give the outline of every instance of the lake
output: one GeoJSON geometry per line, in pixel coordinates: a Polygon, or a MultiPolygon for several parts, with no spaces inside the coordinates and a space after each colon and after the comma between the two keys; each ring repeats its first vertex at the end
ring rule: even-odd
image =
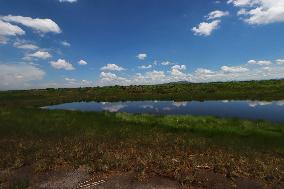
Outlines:
{"type": "Polygon", "coordinates": [[[284,101],[275,101],[271,102],[259,101],[228,101],[186,101],[182,102],[168,101],[137,101],[115,102],[75,102],[49,106],[41,108],[53,110],[68,110],[91,111],[99,112],[103,111],[116,112],[139,113],[144,113],[164,115],[207,115],[221,117],[240,118],[254,120],[266,120],[276,122],[284,122],[284,101]]]}

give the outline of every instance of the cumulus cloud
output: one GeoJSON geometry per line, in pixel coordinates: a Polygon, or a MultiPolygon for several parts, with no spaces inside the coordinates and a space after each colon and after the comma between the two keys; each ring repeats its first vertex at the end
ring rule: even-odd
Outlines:
{"type": "Polygon", "coordinates": [[[56,61],[51,61],[50,63],[53,68],[58,69],[62,69],[70,71],[71,70],[75,70],[75,69],[72,64],[67,61],[63,59],[59,59],[56,61]]]}
{"type": "Polygon", "coordinates": [[[22,49],[35,50],[39,48],[37,45],[31,44],[19,44],[17,45],[13,45],[17,48],[22,49]]]}
{"type": "Polygon", "coordinates": [[[187,74],[183,72],[186,70],[186,66],[184,65],[175,65],[171,67],[171,71],[169,72],[171,76],[169,78],[170,81],[185,81],[189,80],[190,76],[187,74]]]}
{"type": "Polygon", "coordinates": [[[35,50],[39,49],[39,47],[31,42],[25,40],[21,40],[17,39],[13,44],[14,47],[16,48],[30,50],[35,50]]]}
{"type": "Polygon", "coordinates": [[[230,66],[232,67],[228,66],[222,66],[221,69],[222,70],[225,72],[238,73],[245,72],[249,71],[249,69],[244,67],[238,66],[230,66]]]}
{"type": "Polygon", "coordinates": [[[73,78],[69,78],[67,77],[63,79],[66,81],[71,82],[75,82],[77,80],[73,78]]]}
{"type": "Polygon", "coordinates": [[[203,36],[210,36],[212,32],[218,28],[221,21],[219,20],[215,20],[211,22],[204,22],[200,23],[197,27],[193,27],[192,30],[194,33],[194,35],[203,36]]]}
{"type": "Polygon", "coordinates": [[[164,71],[154,70],[143,73],[136,73],[132,75],[128,75],[123,77],[120,77],[113,73],[107,72],[102,72],[99,83],[103,85],[131,85],[158,84],[165,83],[182,81],[195,82],[216,82],[253,80],[275,79],[279,79],[284,78],[284,67],[282,63],[283,61],[282,59],[278,59],[275,61],[279,60],[280,64],[272,64],[272,61],[266,60],[258,61],[254,60],[248,61],[251,63],[245,63],[241,65],[231,66],[223,66],[218,69],[214,70],[203,68],[199,68],[189,73],[186,70],[186,65],[173,65],[168,71],[164,71]]]}
{"type": "Polygon", "coordinates": [[[182,76],[186,76],[187,75],[180,70],[178,69],[172,69],[170,72],[172,76],[178,77],[182,76]]]}
{"type": "Polygon", "coordinates": [[[176,65],[172,66],[172,69],[182,70],[186,70],[186,65],[176,65]]]}
{"type": "Polygon", "coordinates": [[[2,22],[4,21],[0,20],[0,44],[7,44],[8,41],[8,37],[13,36],[17,36],[24,35],[27,33],[23,30],[19,26],[13,25],[7,22],[2,22]]]}
{"type": "Polygon", "coordinates": [[[152,67],[151,63],[150,65],[143,65],[138,67],[138,68],[143,69],[148,69],[152,68],[152,67]]]}
{"type": "Polygon", "coordinates": [[[167,61],[162,61],[161,64],[162,65],[166,66],[174,64],[173,62],[167,61]]]}
{"type": "Polygon", "coordinates": [[[232,4],[236,7],[239,7],[240,9],[238,13],[238,15],[244,16],[243,20],[249,24],[259,24],[257,25],[264,24],[268,24],[278,22],[284,22],[284,1],[282,0],[229,0],[227,4],[232,4]]]}
{"type": "Polygon", "coordinates": [[[100,78],[97,83],[99,85],[105,86],[106,85],[128,85],[130,84],[130,80],[127,79],[123,77],[120,77],[113,73],[109,72],[104,72],[104,71],[100,73],[100,78]]]}
{"type": "Polygon", "coordinates": [[[102,67],[101,70],[117,71],[121,71],[126,70],[124,68],[119,66],[115,64],[107,64],[107,65],[102,67]]]}
{"type": "Polygon", "coordinates": [[[178,69],[176,69],[177,67],[167,72],[154,70],[141,74],[143,73],[138,73],[131,77],[131,84],[157,84],[173,82],[182,81],[190,81],[190,75],[182,72],[182,70],[178,69]]]}
{"type": "Polygon", "coordinates": [[[253,64],[263,66],[271,65],[273,63],[271,61],[265,60],[260,60],[258,61],[254,60],[250,60],[249,59],[248,64],[253,64]]]}
{"type": "Polygon", "coordinates": [[[28,60],[29,60],[33,58],[42,59],[47,59],[52,57],[52,56],[49,52],[45,51],[41,51],[41,50],[36,52],[28,54],[27,54],[25,58],[23,59],[28,60]]]}
{"type": "MultiPolygon", "coordinates": [[[[2,16],[1,15],[0,20],[7,22],[13,23],[20,24],[33,29],[34,30],[41,33],[49,33],[47,32],[56,33],[61,33],[61,29],[60,28],[53,20],[49,19],[31,18],[32,17],[17,16],[9,15],[7,16],[2,16]]],[[[17,32],[21,32],[23,31],[19,31],[17,32]]],[[[20,29],[18,28],[17,28],[18,30],[20,29]]]]}
{"type": "Polygon", "coordinates": [[[61,44],[66,47],[70,47],[72,45],[70,43],[66,41],[62,41],[61,44]]]}
{"type": "Polygon", "coordinates": [[[163,83],[167,82],[166,79],[166,75],[164,71],[160,71],[154,70],[152,71],[150,71],[143,74],[139,73],[137,73],[131,78],[131,82],[137,84],[152,84],[163,83]]]}
{"type": "Polygon", "coordinates": [[[1,79],[0,86],[0,90],[17,89],[21,89],[30,88],[32,87],[31,82],[35,81],[40,80],[44,77],[45,73],[43,70],[32,65],[26,64],[0,64],[0,81],[1,79]]]}
{"type": "Polygon", "coordinates": [[[87,65],[87,62],[86,61],[81,59],[78,63],[80,65],[87,65]]]}
{"type": "MultiPolygon", "coordinates": [[[[227,66],[223,66],[220,70],[212,71],[195,71],[191,76],[191,81],[196,82],[204,82],[225,81],[232,81],[253,80],[273,79],[277,79],[284,78],[284,68],[282,65],[274,64],[270,64],[265,66],[256,66],[258,62],[259,61],[249,61],[254,63],[252,64],[246,64],[239,66],[235,66],[231,67],[227,66]]],[[[272,61],[267,61],[270,62],[272,61]]]]}
{"type": "Polygon", "coordinates": [[[146,77],[151,78],[152,80],[161,79],[159,78],[164,78],[165,76],[165,75],[164,71],[160,71],[152,70],[154,71],[146,72],[146,77]]]}
{"type": "Polygon", "coordinates": [[[207,20],[210,20],[223,17],[226,16],[230,15],[229,14],[229,12],[228,11],[224,11],[216,10],[211,12],[206,16],[207,20]]]}
{"type": "Polygon", "coordinates": [[[276,63],[280,65],[283,64],[284,64],[284,59],[278,59],[277,58],[276,63]]]}
{"type": "Polygon", "coordinates": [[[15,25],[13,25],[7,22],[5,22],[0,19],[0,36],[11,36],[24,35],[25,33],[26,32],[19,27],[15,25]]]}
{"type": "Polygon", "coordinates": [[[117,77],[117,75],[113,73],[107,72],[101,72],[100,75],[101,78],[106,80],[111,81],[115,80],[117,77]]]}
{"type": "Polygon", "coordinates": [[[78,1],[76,0],[59,0],[59,2],[63,2],[74,3],[78,1]]]}
{"type": "Polygon", "coordinates": [[[195,74],[200,75],[205,75],[214,74],[215,72],[211,70],[202,68],[199,68],[195,70],[195,74]]]}
{"type": "Polygon", "coordinates": [[[139,60],[145,60],[147,58],[147,54],[143,53],[141,53],[136,56],[139,60]]]}
{"type": "Polygon", "coordinates": [[[256,4],[257,4],[258,0],[228,0],[227,3],[229,4],[233,4],[235,6],[239,7],[248,6],[252,6],[256,4]]]}

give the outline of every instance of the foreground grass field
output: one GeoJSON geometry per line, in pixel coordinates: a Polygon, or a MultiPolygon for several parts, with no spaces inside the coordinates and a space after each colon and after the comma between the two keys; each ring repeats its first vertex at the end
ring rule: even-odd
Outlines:
{"type": "MultiPolygon", "coordinates": [[[[224,175],[234,183],[235,179],[241,177],[257,181],[271,187],[282,188],[284,180],[284,123],[272,123],[261,121],[251,121],[235,119],[225,119],[202,116],[169,116],[133,115],[122,113],[101,113],[72,111],[44,110],[37,107],[64,101],[83,100],[102,100],[91,97],[101,93],[93,89],[67,89],[63,90],[47,90],[6,92],[0,93],[0,170],[6,173],[0,180],[0,188],[5,186],[11,172],[25,166],[29,166],[34,174],[55,170],[61,167],[73,167],[88,166],[91,172],[99,174],[114,171],[125,172],[134,171],[140,179],[156,175],[164,176],[176,180],[185,185],[207,186],[197,175],[198,170],[203,169],[219,174],[224,175]],[[95,91],[87,98],[88,91],[95,91]]],[[[115,90],[121,90],[128,94],[126,89],[116,88],[98,89],[110,92],[104,92],[102,98],[109,100],[115,99],[115,90]]],[[[268,88],[275,92],[284,82],[279,80],[279,85],[272,86],[271,81],[262,82],[262,88],[268,88]]],[[[29,181],[19,181],[23,188],[28,186],[29,181]]],[[[274,95],[280,99],[282,90],[278,93],[271,93],[270,98],[274,95]]],[[[117,93],[121,100],[127,100],[128,96],[122,99],[122,93],[117,93]]],[[[254,94],[260,94],[260,91],[255,91],[254,94]]],[[[237,94],[236,99],[241,98],[237,94]]]]}

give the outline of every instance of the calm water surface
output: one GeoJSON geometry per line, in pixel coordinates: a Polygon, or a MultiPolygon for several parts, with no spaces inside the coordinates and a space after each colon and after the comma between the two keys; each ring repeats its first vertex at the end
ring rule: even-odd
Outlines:
{"type": "Polygon", "coordinates": [[[205,102],[193,101],[178,102],[172,101],[129,101],[125,102],[78,102],[68,103],[44,107],[42,108],[53,110],[57,109],[68,110],[93,111],[98,112],[104,111],[115,112],[140,113],[160,114],[165,115],[208,115],[220,117],[231,117],[248,119],[255,120],[267,120],[275,122],[284,122],[284,101],[275,101],[271,102],[257,101],[203,101],[205,102]]]}

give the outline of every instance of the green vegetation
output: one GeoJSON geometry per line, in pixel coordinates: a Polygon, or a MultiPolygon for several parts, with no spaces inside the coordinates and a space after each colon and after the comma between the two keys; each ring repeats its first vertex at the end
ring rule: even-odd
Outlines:
{"type": "MultiPolygon", "coordinates": [[[[109,101],[116,100],[177,99],[177,100],[210,99],[258,99],[263,100],[284,99],[284,80],[272,81],[202,84],[172,84],[153,86],[112,87],[100,88],[31,90],[27,91],[9,91],[0,93],[0,170],[13,170],[29,165],[35,173],[48,171],[63,166],[70,167],[89,166],[93,172],[99,173],[111,171],[120,171],[124,172],[135,170],[140,178],[153,174],[166,176],[177,180],[185,184],[198,183],[195,177],[196,170],[205,167],[217,173],[225,174],[229,178],[244,177],[251,178],[269,184],[283,182],[284,162],[284,123],[272,123],[261,121],[251,121],[235,119],[225,119],[203,116],[170,116],[134,115],[123,113],[101,113],[89,112],[50,110],[39,109],[38,107],[56,103],[85,100],[109,101]]],[[[0,185],[4,180],[0,179],[0,185]]]]}
{"type": "Polygon", "coordinates": [[[80,101],[103,101],[136,100],[174,100],[179,101],[202,100],[217,100],[221,99],[232,100],[273,100],[284,99],[284,80],[270,80],[266,81],[250,81],[242,82],[208,83],[176,83],[159,85],[137,86],[123,86],[103,87],[71,89],[48,89],[38,90],[16,91],[0,92],[0,106],[13,106],[17,107],[22,106],[28,107],[33,106],[41,106],[65,102],[80,101]]]}

